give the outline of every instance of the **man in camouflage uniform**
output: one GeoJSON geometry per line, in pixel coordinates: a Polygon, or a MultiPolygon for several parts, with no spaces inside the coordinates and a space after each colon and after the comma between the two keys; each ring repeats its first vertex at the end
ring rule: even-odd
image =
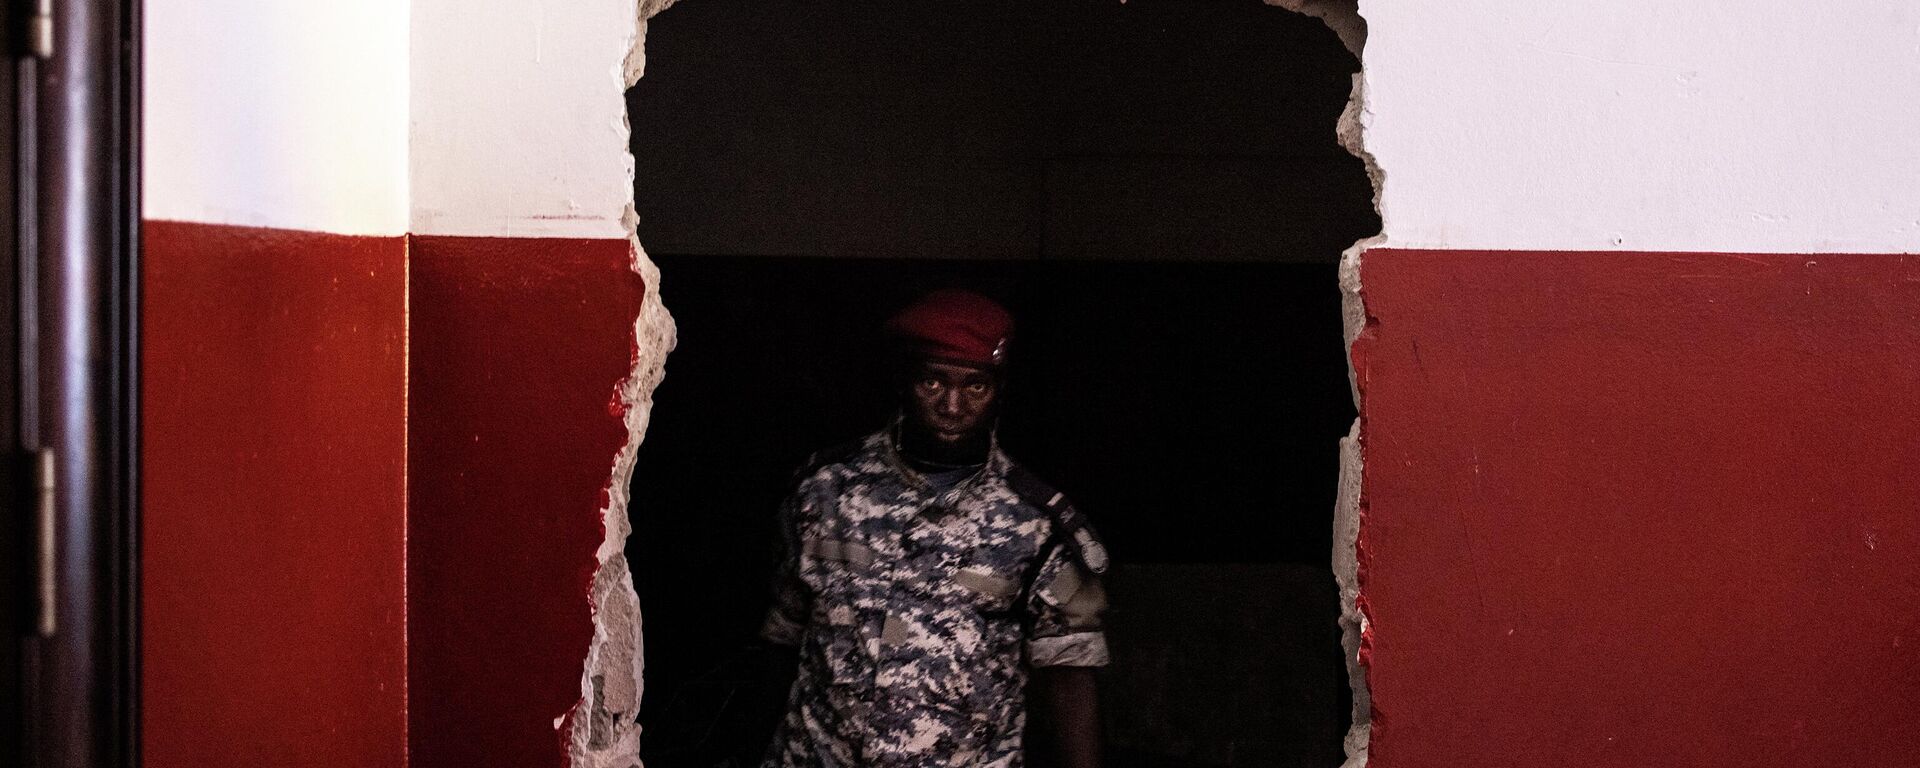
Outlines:
{"type": "Polygon", "coordinates": [[[1066,767],[1089,768],[1097,764],[1097,722],[1091,669],[1108,663],[1099,617],[1106,603],[1100,579],[1107,557],[1085,522],[1065,498],[1000,452],[992,433],[1011,318],[996,303],[970,292],[940,290],[891,319],[887,329],[906,351],[903,414],[893,425],[851,445],[815,454],[783,508],[786,555],[776,581],[775,602],[762,631],[767,640],[799,649],[799,674],[791,690],[787,714],[765,763],[770,768],[1021,766],[1026,715],[1025,690],[1031,671],[1066,767]]]}

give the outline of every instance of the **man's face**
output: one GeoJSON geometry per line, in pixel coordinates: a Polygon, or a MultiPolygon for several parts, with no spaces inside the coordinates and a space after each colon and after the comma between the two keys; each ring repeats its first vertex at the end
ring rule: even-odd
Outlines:
{"type": "Polygon", "coordinates": [[[933,361],[922,361],[913,368],[908,385],[909,403],[912,417],[933,437],[943,443],[954,444],[975,436],[987,427],[998,395],[997,378],[990,371],[959,365],[933,361]]]}

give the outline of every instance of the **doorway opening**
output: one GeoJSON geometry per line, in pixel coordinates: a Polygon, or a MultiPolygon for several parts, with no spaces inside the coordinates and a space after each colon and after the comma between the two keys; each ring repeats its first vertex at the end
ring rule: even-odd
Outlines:
{"type": "Polygon", "coordinates": [[[630,92],[639,237],[657,266],[680,332],[635,469],[628,553],[647,623],[642,753],[649,767],[756,765],[786,699],[749,658],[776,558],[775,511],[808,453],[875,430],[895,411],[878,334],[882,319],[931,288],[964,286],[1001,300],[1018,318],[1010,388],[1000,434],[1007,451],[1076,500],[1113,552],[1107,630],[1113,661],[1100,678],[1106,764],[1118,766],[1338,766],[1351,705],[1331,566],[1339,441],[1353,421],[1336,270],[1342,250],[1380,229],[1367,170],[1334,137],[1359,62],[1322,21],[1247,0],[1001,0],[949,4],[821,0],[701,0],[677,4],[647,25],[647,73],[630,92]]]}

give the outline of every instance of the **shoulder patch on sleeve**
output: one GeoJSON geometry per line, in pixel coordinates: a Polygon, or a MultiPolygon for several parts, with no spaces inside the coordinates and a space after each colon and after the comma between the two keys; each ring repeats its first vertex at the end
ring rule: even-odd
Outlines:
{"type": "Polygon", "coordinates": [[[1055,535],[1071,548],[1082,565],[1096,575],[1105,573],[1109,565],[1108,555],[1086,518],[1064,495],[1023,467],[1015,465],[1007,475],[1008,487],[1025,502],[1044,510],[1051,516],[1055,529],[1055,535]]]}

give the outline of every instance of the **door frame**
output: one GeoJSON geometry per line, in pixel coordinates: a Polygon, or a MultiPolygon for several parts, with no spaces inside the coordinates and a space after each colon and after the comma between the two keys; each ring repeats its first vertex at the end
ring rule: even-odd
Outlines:
{"type": "Polygon", "coordinates": [[[0,750],[0,761],[26,766],[134,766],[139,764],[139,453],[138,386],[140,0],[39,0],[8,3],[8,72],[12,97],[0,115],[15,128],[7,135],[11,201],[0,229],[13,243],[5,325],[11,354],[2,359],[14,406],[0,421],[13,432],[5,475],[9,511],[0,542],[29,573],[0,605],[15,633],[0,660],[7,662],[0,714],[10,718],[17,755],[0,750]]]}

